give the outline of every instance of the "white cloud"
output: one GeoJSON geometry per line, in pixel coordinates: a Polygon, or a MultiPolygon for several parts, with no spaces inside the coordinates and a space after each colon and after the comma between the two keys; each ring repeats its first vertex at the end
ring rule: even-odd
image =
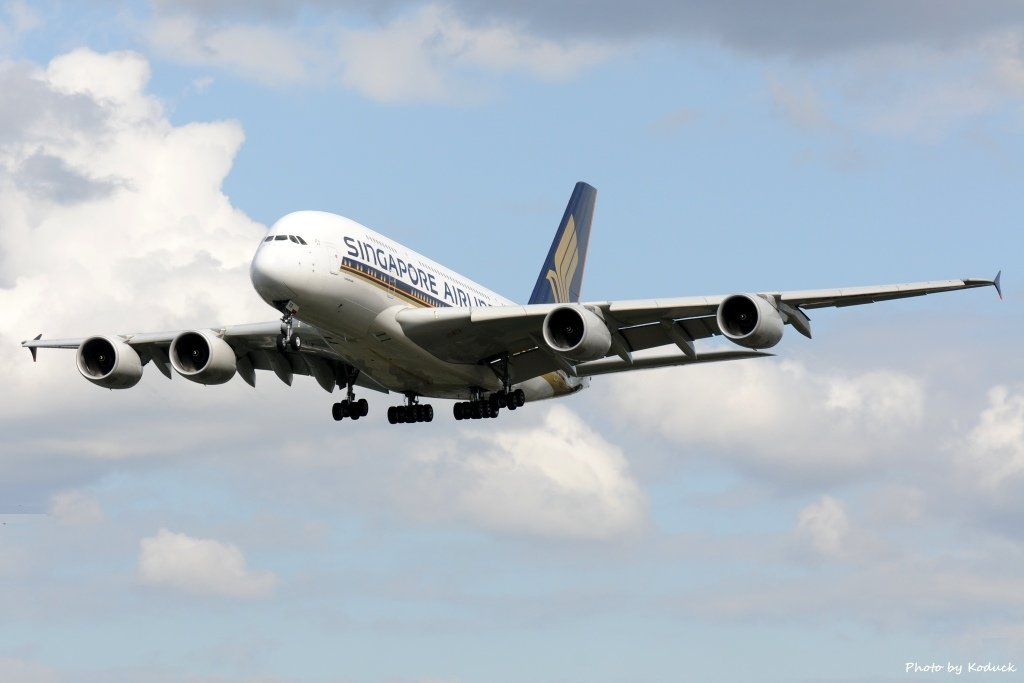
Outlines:
{"type": "Polygon", "coordinates": [[[202,21],[190,13],[159,13],[148,28],[148,41],[162,56],[179,62],[225,69],[244,77],[272,85],[306,83],[346,85],[377,101],[479,101],[481,91],[493,88],[492,74],[520,73],[546,80],[564,80],[605,59],[612,52],[599,44],[577,40],[562,42],[536,37],[511,24],[494,22],[484,25],[470,25],[445,6],[428,4],[383,25],[353,27],[328,17],[315,28],[303,27],[287,18],[272,25],[202,21]]]}
{"type": "Polygon", "coordinates": [[[712,448],[739,464],[780,482],[785,481],[840,477],[863,470],[872,463],[892,460],[916,431],[924,415],[925,397],[921,381],[900,372],[876,371],[852,376],[835,372],[812,372],[796,361],[751,360],[629,375],[615,379],[620,383],[611,406],[615,416],[643,430],[661,435],[690,450],[712,448]]]}
{"type": "Polygon", "coordinates": [[[10,0],[5,4],[0,12],[0,55],[16,46],[24,35],[40,27],[43,22],[37,11],[30,7],[25,0],[10,0]]]}
{"type": "Polygon", "coordinates": [[[138,560],[138,577],[141,582],[148,585],[166,587],[189,593],[237,598],[259,598],[268,596],[273,592],[277,579],[271,572],[254,572],[249,570],[243,553],[237,546],[210,539],[202,539],[161,529],[156,536],[143,538],[140,543],[140,554],[138,560]]]}
{"type": "MultiPolygon", "coordinates": [[[[636,532],[646,521],[646,500],[638,484],[632,478],[622,450],[606,441],[568,408],[553,405],[536,425],[525,429],[499,429],[469,432],[454,442],[428,450],[413,466],[413,481],[422,497],[409,501],[420,514],[463,519],[480,526],[502,532],[554,538],[604,539],[636,532]]],[[[403,478],[403,488],[408,496],[409,479],[403,478]]]]}
{"type": "Polygon", "coordinates": [[[174,16],[160,16],[154,20],[148,31],[149,42],[156,51],[167,58],[188,64],[223,68],[255,81],[272,85],[308,82],[318,59],[307,43],[287,29],[257,25],[234,25],[222,26],[210,25],[188,15],[179,14],[174,16]]]}
{"type": "Polygon", "coordinates": [[[510,25],[471,26],[456,16],[452,10],[438,5],[427,5],[414,14],[399,18],[385,27],[347,30],[341,33],[342,81],[376,100],[387,101],[473,99],[485,84],[484,73],[521,73],[547,80],[564,80],[607,58],[612,50],[597,44],[577,41],[561,43],[532,36],[510,25]]]}
{"type": "Polygon", "coordinates": [[[833,559],[842,557],[845,552],[845,545],[850,528],[850,524],[844,502],[825,494],[819,501],[804,508],[799,512],[797,520],[797,532],[799,536],[809,542],[816,551],[823,556],[833,559]]]}
{"type": "Polygon", "coordinates": [[[68,384],[74,363],[67,352],[41,352],[40,363],[61,363],[61,372],[40,372],[17,343],[42,331],[53,337],[168,329],[272,318],[273,314],[255,297],[248,279],[248,264],[263,229],[232,206],[220,189],[244,136],[235,122],[194,123],[176,127],[167,120],[160,102],[145,92],[150,72],[145,58],[130,52],[99,54],[85,49],[54,58],[45,69],[0,65],[0,83],[19,96],[16,108],[0,106],[0,120],[10,124],[0,147],[0,302],[9,323],[0,329],[0,379],[9,390],[0,401],[6,420],[40,411],[57,412],[67,400],[82,405],[80,379],[68,384]]]}
{"type": "Polygon", "coordinates": [[[61,680],[66,680],[55,669],[34,661],[8,657],[0,657],[0,680],[9,681],[17,683],[55,683],[61,680]]]}
{"type": "Polygon", "coordinates": [[[783,118],[801,130],[809,132],[827,131],[835,126],[828,113],[822,93],[809,82],[795,83],[785,82],[774,75],[769,75],[767,80],[770,99],[783,118]]]}
{"type": "Polygon", "coordinates": [[[996,386],[988,392],[989,405],[979,416],[977,424],[968,435],[959,459],[971,475],[974,482],[982,488],[991,491],[1019,481],[1024,473],[1024,393],[1011,393],[1006,386],[996,386]]]}
{"type": "Polygon", "coordinates": [[[94,525],[103,521],[104,517],[102,509],[98,501],[93,497],[82,491],[72,490],[57,493],[51,497],[49,513],[59,524],[69,526],[81,526],[94,525]]]}

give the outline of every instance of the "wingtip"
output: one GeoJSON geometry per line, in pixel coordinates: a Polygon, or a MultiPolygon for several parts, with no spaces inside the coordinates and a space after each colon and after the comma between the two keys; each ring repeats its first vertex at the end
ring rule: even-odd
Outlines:
{"type": "Polygon", "coordinates": [[[995,288],[1001,301],[1003,298],[1003,293],[1001,287],[1001,270],[999,270],[994,278],[992,283],[995,288]]]}
{"type": "MultiPolygon", "coordinates": [[[[34,363],[37,361],[37,348],[33,346],[28,346],[29,342],[27,341],[22,341],[22,346],[28,348],[32,357],[34,363]]],[[[41,333],[34,337],[32,341],[37,341],[41,339],[43,333],[41,333]]]]}

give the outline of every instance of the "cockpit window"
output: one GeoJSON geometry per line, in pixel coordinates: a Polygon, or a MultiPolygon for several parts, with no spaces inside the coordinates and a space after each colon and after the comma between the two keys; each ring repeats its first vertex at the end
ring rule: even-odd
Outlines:
{"type": "Polygon", "coordinates": [[[305,240],[300,236],[296,236],[297,241],[302,245],[306,246],[307,244],[305,240]]]}
{"type": "Polygon", "coordinates": [[[290,240],[291,241],[295,243],[299,243],[298,242],[297,238],[293,235],[289,235],[288,237],[290,240]]]}
{"type": "Polygon", "coordinates": [[[287,235],[275,235],[275,240],[280,241],[289,239],[287,235]]]}
{"type": "Polygon", "coordinates": [[[272,241],[274,240],[274,236],[272,235],[268,236],[262,241],[267,242],[272,241]]]}

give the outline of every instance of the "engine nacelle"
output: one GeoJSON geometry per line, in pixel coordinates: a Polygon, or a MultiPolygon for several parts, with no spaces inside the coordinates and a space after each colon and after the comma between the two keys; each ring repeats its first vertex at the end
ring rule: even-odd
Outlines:
{"type": "Polygon", "coordinates": [[[566,305],[554,309],[545,316],[542,327],[543,339],[549,348],[571,360],[578,361],[586,361],[604,357],[611,347],[611,334],[603,320],[584,306],[566,305]]]}
{"type": "Polygon", "coordinates": [[[228,381],[235,375],[237,366],[235,352],[229,344],[208,330],[202,331],[187,331],[178,334],[171,343],[169,355],[172,366],[178,374],[191,381],[206,385],[222,384],[228,381]]]}
{"type": "Polygon", "coordinates": [[[780,315],[773,305],[760,296],[752,294],[738,294],[727,297],[720,305],[716,315],[718,325],[723,335],[738,345],[753,349],[764,349],[773,347],[782,339],[784,328],[784,323],[780,315]]]}
{"type": "Polygon", "coordinates": [[[130,346],[119,339],[103,336],[95,336],[87,339],[80,345],[76,353],[76,363],[79,371],[83,377],[99,386],[110,389],[125,389],[135,386],[140,380],[143,373],[142,362],[137,352],[130,346]]]}

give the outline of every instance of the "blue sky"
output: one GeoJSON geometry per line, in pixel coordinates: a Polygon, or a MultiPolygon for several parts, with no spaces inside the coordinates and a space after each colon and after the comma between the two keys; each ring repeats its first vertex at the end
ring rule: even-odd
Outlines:
{"type": "Polygon", "coordinates": [[[1010,663],[1023,651],[1024,396],[1019,271],[1024,101],[1024,9],[1012,2],[665,3],[418,2],[2,2],[0,16],[0,375],[0,465],[0,681],[463,683],[515,681],[853,681],[960,680],[950,673],[907,674],[905,663],[1010,663]],[[979,290],[813,314],[814,341],[788,333],[773,359],[603,377],[579,397],[529,406],[486,425],[454,422],[445,403],[431,425],[390,427],[382,417],[390,398],[370,395],[370,418],[336,425],[329,417],[331,398],[305,377],[286,388],[272,376],[206,388],[150,372],[129,392],[102,391],[79,378],[70,352],[42,351],[35,365],[17,343],[40,332],[53,337],[200,327],[275,318],[248,283],[247,263],[264,229],[290,210],[323,208],[355,219],[513,298],[526,299],[573,184],[582,179],[600,190],[583,294],[590,300],[695,295],[1003,275],[1006,301],[979,290]]]}

